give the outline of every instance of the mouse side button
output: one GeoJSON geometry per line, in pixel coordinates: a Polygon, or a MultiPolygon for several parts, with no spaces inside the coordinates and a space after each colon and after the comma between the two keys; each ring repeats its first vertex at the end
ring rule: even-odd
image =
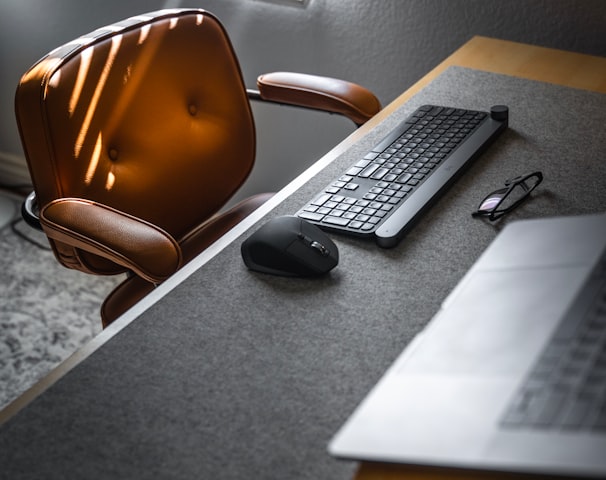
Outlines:
{"type": "Polygon", "coordinates": [[[312,241],[311,245],[310,246],[318,251],[321,255],[325,257],[330,255],[330,251],[322,244],[317,241],[312,241]]]}
{"type": "Polygon", "coordinates": [[[322,275],[330,271],[337,265],[338,261],[335,255],[323,247],[327,252],[326,256],[317,249],[313,248],[309,243],[302,241],[291,243],[286,252],[293,258],[297,259],[298,267],[298,275],[303,276],[313,276],[322,275]]]}

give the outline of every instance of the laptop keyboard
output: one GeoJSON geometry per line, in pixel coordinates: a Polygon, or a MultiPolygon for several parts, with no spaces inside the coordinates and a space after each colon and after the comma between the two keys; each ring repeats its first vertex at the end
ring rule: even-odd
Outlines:
{"type": "Polygon", "coordinates": [[[579,296],[560,324],[520,389],[518,390],[501,421],[504,427],[556,428],[563,430],[593,430],[606,431],[606,256],[605,254],[579,296]]]}
{"type": "Polygon", "coordinates": [[[329,231],[365,237],[375,237],[381,247],[392,247],[399,241],[413,222],[451,182],[468,162],[473,159],[507,127],[508,112],[506,107],[493,107],[490,113],[486,112],[424,104],[339,177],[332,182],[310,202],[298,211],[297,215],[329,231]]]}

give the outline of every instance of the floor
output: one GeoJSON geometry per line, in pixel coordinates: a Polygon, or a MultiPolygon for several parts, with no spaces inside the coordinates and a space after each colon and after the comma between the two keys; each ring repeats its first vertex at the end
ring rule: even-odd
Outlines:
{"type": "Polygon", "coordinates": [[[0,225],[0,410],[100,332],[101,326],[99,307],[105,297],[122,278],[92,276],[64,268],[56,261],[43,234],[32,229],[19,219],[20,198],[2,192],[1,212],[11,211],[6,199],[10,198],[15,204],[13,215],[17,223],[0,225]]]}

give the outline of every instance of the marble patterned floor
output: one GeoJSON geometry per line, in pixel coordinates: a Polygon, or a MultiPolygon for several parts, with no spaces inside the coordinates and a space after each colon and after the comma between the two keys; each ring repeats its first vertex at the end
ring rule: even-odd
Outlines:
{"type": "Polygon", "coordinates": [[[122,278],[93,276],[67,269],[58,264],[48,247],[44,235],[33,230],[21,221],[14,227],[41,246],[36,245],[23,239],[8,225],[0,228],[0,410],[74,352],[93,338],[101,329],[99,307],[105,297],[122,278]]]}

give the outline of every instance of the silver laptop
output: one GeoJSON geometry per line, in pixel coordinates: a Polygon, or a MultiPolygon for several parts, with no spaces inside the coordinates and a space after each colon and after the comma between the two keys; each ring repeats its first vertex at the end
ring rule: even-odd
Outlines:
{"type": "Polygon", "coordinates": [[[444,302],[440,310],[421,334],[410,343],[331,441],[328,452],[342,458],[421,465],[606,478],[606,214],[519,221],[506,226],[444,302]]]}

